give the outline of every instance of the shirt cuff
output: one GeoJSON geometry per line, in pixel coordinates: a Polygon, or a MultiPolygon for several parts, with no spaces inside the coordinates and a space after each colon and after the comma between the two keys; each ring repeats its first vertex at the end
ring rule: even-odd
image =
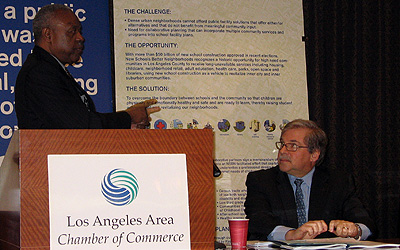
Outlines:
{"type": "Polygon", "coordinates": [[[272,232],[267,236],[268,240],[273,240],[282,241],[286,240],[285,237],[286,233],[291,230],[294,230],[294,228],[292,228],[284,226],[276,226],[272,232]]]}
{"type": "Polygon", "coordinates": [[[361,223],[355,223],[359,225],[362,231],[361,237],[360,240],[366,240],[371,234],[371,232],[369,228],[365,225],[361,223]]]}

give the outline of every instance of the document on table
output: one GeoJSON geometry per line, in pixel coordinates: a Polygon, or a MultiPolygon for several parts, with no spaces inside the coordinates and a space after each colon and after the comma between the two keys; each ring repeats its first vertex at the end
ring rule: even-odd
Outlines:
{"type": "Polygon", "coordinates": [[[261,249],[265,247],[277,247],[285,249],[369,249],[373,248],[375,249],[379,248],[384,249],[400,249],[400,244],[389,244],[380,242],[368,241],[358,241],[354,239],[350,238],[325,238],[323,239],[311,239],[303,240],[281,241],[248,241],[248,246],[257,249],[261,249]]]}
{"type": "Polygon", "coordinates": [[[251,248],[258,249],[265,249],[266,247],[271,248],[276,248],[278,247],[282,249],[346,249],[347,245],[346,244],[326,243],[312,243],[308,242],[288,241],[268,241],[264,242],[248,242],[247,246],[251,248]]]}

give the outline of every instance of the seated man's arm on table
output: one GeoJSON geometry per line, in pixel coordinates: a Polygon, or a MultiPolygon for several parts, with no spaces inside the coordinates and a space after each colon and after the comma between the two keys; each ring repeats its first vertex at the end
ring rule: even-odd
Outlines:
{"type": "Polygon", "coordinates": [[[372,235],[375,230],[375,224],[368,212],[366,208],[356,194],[355,181],[353,175],[348,175],[347,178],[343,178],[343,174],[342,177],[338,177],[344,182],[338,184],[344,187],[346,194],[343,204],[342,209],[343,218],[334,218],[330,222],[330,231],[340,237],[353,237],[358,238],[358,236],[360,240],[365,240],[372,235]],[[342,230],[346,228],[348,230],[342,230]],[[361,235],[357,234],[361,232],[361,235]]]}

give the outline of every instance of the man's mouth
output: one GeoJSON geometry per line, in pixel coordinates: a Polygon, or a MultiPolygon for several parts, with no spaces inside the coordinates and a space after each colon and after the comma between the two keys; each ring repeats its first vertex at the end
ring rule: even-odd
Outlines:
{"type": "Polygon", "coordinates": [[[79,44],[79,46],[75,48],[75,50],[81,53],[83,52],[84,48],[83,44],[79,44]]]}

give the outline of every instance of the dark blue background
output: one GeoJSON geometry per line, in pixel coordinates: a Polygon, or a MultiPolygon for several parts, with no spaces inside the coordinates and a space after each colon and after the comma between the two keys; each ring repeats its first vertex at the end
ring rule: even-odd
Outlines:
{"type": "MultiPolygon", "coordinates": [[[[91,95],[99,112],[113,112],[112,95],[111,62],[110,39],[109,10],[108,0],[88,1],[84,1],[72,0],[67,2],[57,2],[55,3],[67,4],[75,11],[81,8],[86,13],[80,13],[78,17],[85,17],[86,19],[82,21],[83,29],[83,34],[86,40],[85,49],[83,56],[83,66],[80,68],[68,68],[75,78],[81,78],[86,82],[89,78],[97,79],[97,95],[91,95]]],[[[33,40],[32,23],[32,19],[26,23],[24,19],[24,10],[33,7],[36,11],[39,7],[55,2],[51,1],[31,0],[27,1],[2,0],[0,4],[0,65],[6,63],[3,53],[9,57],[20,49],[22,49],[22,64],[34,46],[33,40]],[[8,34],[9,30],[22,32],[24,30],[31,32],[31,43],[21,42],[19,38],[16,42],[6,42],[3,33],[8,34]],[[5,16],[5,9],[9,6],[15,7],[16,13],[16,19],[7,19],[5,16]]],[[[8,128],[15,129],[17,122],[14,107],[5,104],[9,102],[14,103],[14,93],[11,93],[10,88],[15,85],[16,78],[21,67],[15,67],[10,65],[4,66],[0,66],[0,105],[5,108],[5,112],[0,112],[0,156],[4,155],[7,149],[12,133],[8,128]],[[8,90],[4,90],[4,75],[6,72],[8,76],[8,90]],[[14,111],[10,114],[3,114],[11,111],[10,108],[14,111]]],[[[28,14],[34,16],[33,12],[29,9],[28,14]]]]}

